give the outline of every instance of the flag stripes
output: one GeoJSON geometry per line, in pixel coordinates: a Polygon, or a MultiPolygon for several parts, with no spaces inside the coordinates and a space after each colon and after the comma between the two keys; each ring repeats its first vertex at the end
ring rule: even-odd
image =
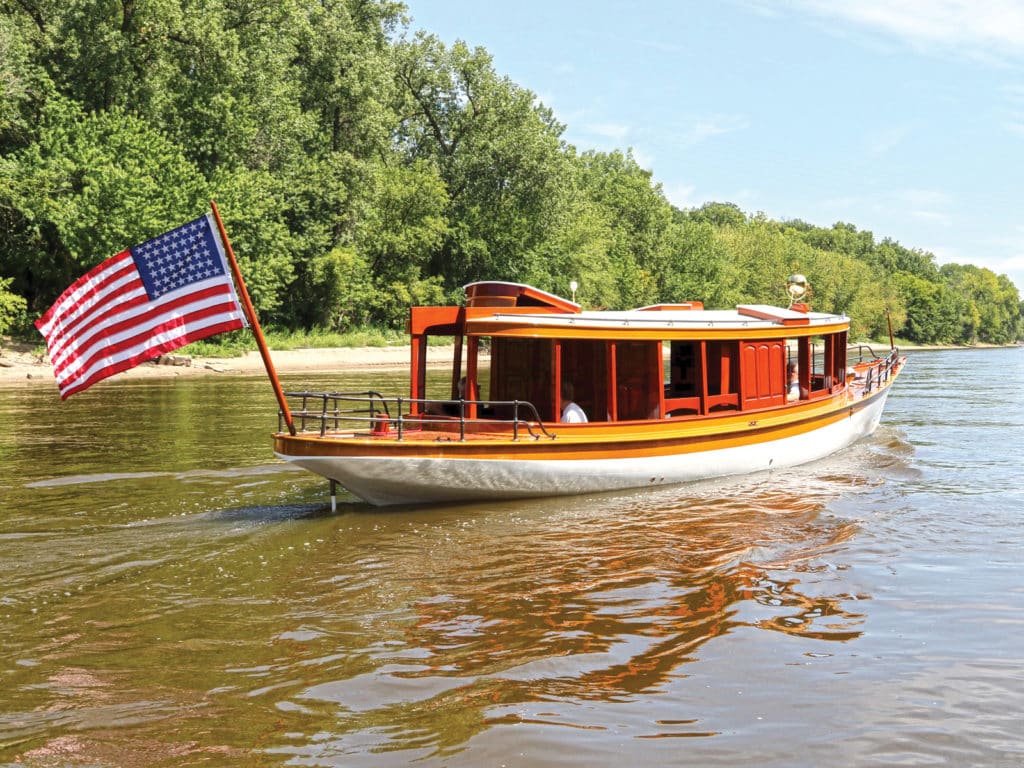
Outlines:
{"type": "Polygon", "coordinates": [[[108,259],[74,282],[36,323],[46,342],[60,392],[63,399],[105,378],[209,335],[245,327],[244,318],[224,261],[223,247],[209,215],[108,259]],[[154,274],[163,287],[154,287],[154,274]]]}

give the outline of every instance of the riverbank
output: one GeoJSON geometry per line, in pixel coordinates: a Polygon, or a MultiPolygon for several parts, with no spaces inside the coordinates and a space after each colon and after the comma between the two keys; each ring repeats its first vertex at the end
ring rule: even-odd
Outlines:
{"type": "MultiPolygon", "coordinates": [[[[408,346],[311,348],[306,349],[271,351],[274,367],[281,374],[309,372],[328,373],[350,370],[406,369],[410,362],[410,350],[408,346]]],[[[122,379],[163,378],[226,375],[260,375],[264,373],[264,365],[258,352],[250,351],[239,357],[195,357],[173,354],[162,356],[159,362],[150,362],[116,375],[122,379]]],[[[7,343],[0,347],[0,386],[29,381],[54,383],[53,370],[44,356],[40,356],[30,344],[7,343]]],[[[429,346],[428,365],[449,365],[453,354],[453,346],[429,346]]],[[[968,346],[901,346],[899,350],[906,352],[960,349],[996,348],[997,344],[968,346]]],[[[873,344],[875,352],[884,353],[885,345],[873,344]]]]}
{"type": "MultiPolygon", "coordinates": [[[[307,349],[272,351],[272,358],[276,371],[281,374],[309,372],[329,373],[343,370],[406,369],[410,361],[410,348],[406,346],[383,347],[366,347],[307,349]]],[[[159,361],[146,363],[116,375],[121,379],[162,378],[227,375],[261,375],[265,371],[262,359],[258,352],[251,351],[240,357],[195,357],[173,354],[162,356],[159,361]]],[[[28,345],[11,343],[0,347],[0,385],[33,381],[54,384],[54,374],[49,362],[28,345]]],[[[449,365],[453,354],[452,346],[430,346],[428,352],[428,364],[433,365],[449,365]]]]}

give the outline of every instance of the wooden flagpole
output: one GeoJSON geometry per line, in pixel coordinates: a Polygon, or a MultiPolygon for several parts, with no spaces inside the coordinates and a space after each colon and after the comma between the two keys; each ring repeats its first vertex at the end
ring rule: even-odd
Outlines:
{"type": "Polygon", "coordinates": [[[290,435],[294,436],[296,431],[290,410],[271,358],[255,312],[226,232],[222,223],[216,203],[211,199],[211,205],[214,216],[243,305],[251,326],[262,358],[290,435]]]}

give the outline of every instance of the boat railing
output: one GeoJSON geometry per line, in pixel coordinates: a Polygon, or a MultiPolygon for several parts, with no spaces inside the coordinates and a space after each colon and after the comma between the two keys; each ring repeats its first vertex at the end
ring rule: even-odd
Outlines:
{"type": "MultiPolygon", "coordinates": [[[[322,437],[332,423],[335,430],[341,429],[342,424],[355,420],[372,424],[390,420],[390,413],[386,399],[380,393],[372,391],[360,392],[301,392],[285,392],[285,397],[301,400],[301,406],[290,410],[298,432],[307,432],[309,423],[318,425],[322,437]]],[[[279,422],[278,431],[283,431],[284,413],[279,411],[279,422]]]]}
{"type": "Polygon", "coordinates": [[[870,361],[880,359],[880,356],[868,345],[863,343],[847,344],[847,360],[851,361],[852,353],[857,354],[857,363],[863,363],[865,360],[870,361]]]}
{"type": "MultiPolygon", "coordinates": [[[[557,435],[547,430],[535,406],[530,401],[489,401],[385,397],[377,392],[302,392],[285,392],[286,397],[300,401],[300,407],[290,410],[297,432],[318,432],[320,437],[326,437],[329,431],[339,431],[344,428],[367,429],[374,436],[392,436],[401,442],[410,431],[421,431],[432,424],[447,433],[457,427],[460,442],[478,425],[490,427],[511,427],[513,441],[518,441],[523,430],[533,441],[544,437],[555,439],[557,435]],[[511,418],[470,418],[466,412],[474,412],[469,406],[476,406],[476,413],[485,408],[495,412],[511,414],[511,418]],[[417,414],[410,411],[413,405],[417,406],[417,414]]],[[[284,415],[279,411],[278,431],[284,431],[284,415]]]]}
{"type": "Polygon", "coordinates": [[[892,378],[900,360],[897,348],[893,348],[885,358],[877,358],[866,371],[864,382],[864,393],[868,394],[887,383],[892,378]]]}

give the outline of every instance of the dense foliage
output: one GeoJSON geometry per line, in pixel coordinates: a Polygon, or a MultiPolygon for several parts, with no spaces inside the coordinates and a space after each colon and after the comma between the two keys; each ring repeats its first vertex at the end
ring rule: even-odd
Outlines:
{"type": "Polygon", "coordinates": [[[694,298],[713,306],[785,300],[781,280],[794,271],[809,275],[816,309],[850,314],[858,336],[886,336],[888,310],[898,333],[913,342],[1006,342],[1021,336],[1021,304],[1017,289],[1006,277],[972,266],[936,265],[934,257],[840,222],[828,230],[799,221],[777,222],[722,202],[683,212],[673,207],[629,152],[579,152],[562,139],[563,127],[532,93],[498,74],[486,52],[409,31],[403,4],[389,0],[198,0],[0,0],[0,331],[15,325],[24,329],[73,279],[106,257],[195,216],[216,198],[261,319],[280,328],[336,330],[365,325],[400,327],[409,304],[457,300],[461,285],[482,278],[526,282],[565,295],[571,278],[579,281],[578,299],[588,306],[616,308],[694,298]]]}

